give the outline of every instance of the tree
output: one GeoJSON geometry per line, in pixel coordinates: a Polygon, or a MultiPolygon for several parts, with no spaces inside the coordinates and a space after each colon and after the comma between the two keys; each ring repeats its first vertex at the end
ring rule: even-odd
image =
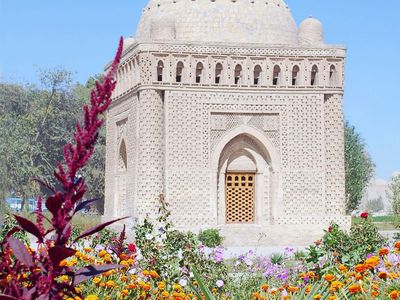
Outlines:
{"type": "Polygon", "coordinates": [[[349,213],[357,208],[364,194],[366,188],[374,173],[375,166],[370,156],[366,150],[366,146],[364,141],[360,135],[356,130],[355,127],[346,122],[345,127],[345,179],[346,201],[346,211],[349,213]]]}
{"type": "MultiPolygon", "coordinates": [[[[53,166],[62,159],[62,145],[69,141],[78,118],[79,112],[83,104],[89,103],[91,89],[94,85],[94,78],[90,78],[86,85],[72,84],[72,73],[63,69],[40,71],[40,78],[41,86],[37,87],[32,85],[0,84],[0,190],[3,195],[13,193],[22,198],[24,204],[28,198],[36,196],[39,192],[38,186],[33,179],[38,177],[43,178],[53,184],[52,180],[53,166]]],[[[100,133],[99,146],[93,156],[92,163],[85,167],[84,171],[87,178],[92,184],[89,188],[88,196],[102,199],[104,195],[104,154],[105,135],[104,130],[100,133]]]]}
{"type": "Polygon", "coordinates": [[[398,215],[400,215],[400,174],[393,176],[389,185],[389,196],[392,202],[392,208],[393,214],[398,215]]]}

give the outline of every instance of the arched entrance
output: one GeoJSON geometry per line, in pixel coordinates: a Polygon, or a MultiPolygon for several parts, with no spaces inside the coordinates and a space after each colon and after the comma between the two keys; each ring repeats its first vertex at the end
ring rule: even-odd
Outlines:
{"type": "Polygon", "coordinates": [[[215,176],[216,188],[215,193],[217,200],[217,208],[216,206],[218,224],[223,226],[233,224],[250,224],[259,225],[272,224],[275,216],[280,205],[278,200],[279,196],[279,156],[275,150],[273,144],[267,139],[263,133],[253,128],[246,126],[241,126],[228,133],[221,140],[216,147],[214,151],[212,162],[215,168],[215,176]]]}

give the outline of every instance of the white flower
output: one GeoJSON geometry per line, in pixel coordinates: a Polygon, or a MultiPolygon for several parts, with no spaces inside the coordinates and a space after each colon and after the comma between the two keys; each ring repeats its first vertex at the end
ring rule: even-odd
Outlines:
{"type": "Polygon", "coordinates": [[[218,280],[216,281],[216,285],[219,289],[220,288],[224,285],[224,281],[220,280],[218,280]]]}
{"type": "Polygon", "coordinates": [[[153,235],[149,233],[148,234],[147,233],[145,237],[148,241],[149,240],[153,239],[153,235]]]}
{"type": "Polygon", "coordinates": [[[179,281],[179,285],[182,285],[180,286],[185,287],[187,284],[187,280],[185,279],[180,279],[179,281]]]}
{"type": "Polygon", "coordinates": [[[183,257],[183,253],[182,249],[179,249],[178,253],[177,254],[178,259],[182,259],[183,257]]]}
{"type": "Polygon", "coordinates": [[[193,278],[194,276],[193,272],[190,272],[189,275],[190,278],[193,278]]]}
{"type": "Polygon", "coordinates": [[[244,261],[247,266],[252,266],[253,265],[253,261],[249,258],[246,258],[244,261]]]}

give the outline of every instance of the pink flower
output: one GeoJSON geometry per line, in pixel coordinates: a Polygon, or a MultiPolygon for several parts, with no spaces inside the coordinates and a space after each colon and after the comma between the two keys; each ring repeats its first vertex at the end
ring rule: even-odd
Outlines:
{"type": "Polygon", "coordinates": [[[218,280],[216,281],[216,285],[218,288],[222,288],[220,287],[224,286],[224,281],[220,280],[218,280]]]}
{"type": "Polygon", "coordinates": [[[133,253],[135,253],[137,249],[136,250],[136,245],[132,243],[130,244],[128,244],[128,250],[133,253]]]}

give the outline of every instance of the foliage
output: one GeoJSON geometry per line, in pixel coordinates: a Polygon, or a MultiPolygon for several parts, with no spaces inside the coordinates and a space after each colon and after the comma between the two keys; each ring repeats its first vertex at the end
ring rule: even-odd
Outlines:
{"type": "MultiPolygon", "coordinates": [[[[37,179],[51,194],[44,202],[51,216],[48,220],[51,228],[45,229],[45,218],[42,207],[42,198],[38,196],[38,209],[36,213],[36,223],[20,216],[14,216],[19,226],[8,232],[2,243],[3,254],[0,258],[0,281],[2,288],[2,299],[63,299],[67,297],[82,296],[75,286],[93,276],[118,267],[114,265],[89,265],[78,270],[62,262],[76,254],[76,250],[69,248],[71,244],[82,238],[92,235],[118,220],[111,221],[97,226],[84,232],[71,243],[72,226],[71,221],[75,214],[90,205],[93,201],[80,202],[86,191],[85,179],[77,176],[79,172],[87,163],[94,151],[94,147],[98,136],[98,131],[104,122],[99,116],[104,113],[111,103],[111,96],[116,84],[114,79],[121,57],[123,43],[121,38],[117,54],[109,72],[105,77],[103,83],[96,83],[96,88],[92,91],[90,106],[84,106],[84,116],[82,124],[77,123],[73,137],[73,142],[66,144],[63,150],[64,164],[58,163],[58,169],[53,172],[58,184],[58,188],[52,186],[44,181],[37,179]],[[25,231],[35,236],[39,245],[37,250],[27,249],[23,243],[11,235],[18,231],[25,231]],[[69,280],[61,280],[62,276],[69,280]]],[[[42,125],[47,119],[42,119],[42,125]]],[[[47,101],[52,101],[50,97],[47,101]]]]}
{"type": "Polygon", "coordinates": [[[378,197],[377,199],[373,199],[369,200],[366,204],[366,210],[373,213],[379,212],[383,210],[384,209],[384,205],[383,202],[382,197],[378,197]]]}
{"type": "MultiPolygon", "coordinates": [[[[71,140],[70,133],[74,131],[75,122],[80,121],[77,117],[82,106],[89,103],[90,91],[94,86],[93,78],[89,79],[87,85],[72,84],[72,73],[61,68],[52,70],[40,70],[39,75],[40,86],[0,83],[0,192],[3,201],[9,192],[23,198],[23,206],[28,198],[35,197],[39,191],[38,187],[33,181],[34,177],[39,177],[53,184],[57,183],[52,176],[53,166],[62,159],[61,149],[63,145],[71,140]]],[[[89,182],[87,196],[93,198],[103,198],[105,135],[104,129],[100,129],[98,141],[99,145],[93,154],[90,163],[80,170],[89,182]]],[[[43,188],[40,192],[47,193],[43,188]]]]}
{"type": "Polygon", "coordinates": [[[198,240],[203,243],[206,247],[214,248],[222,245],[223,240],[224,240],[223,236],[221,236],[219,230],[217,229],[208,229],[201,231],[198,235],[198,240]]]}
{"type": "Polygon", "coordinates": [[[373,175],[375,166],[366,150],[366,146],[360,134],[356,131],[355,127],[346,122],[345,127],[345,179],[346,201],[346,209],[349,214],[352,211],[356,210],[364,194],[365,189],[373,175]]]}
{"type": "Polygon", "coordinates": [[[337,261],[346,265],[353,265],[360,262],[369,254],[375,251],[381,247],[386,243],[386,239],[381,235],[379,233],[376,226],[372,223],[371,218],[366,218],[357,223],[352,225],[349,233],[343,230],[336,224],[332,224],[327,231],[320,242],[309,248],[309,254],[308,261],[315,263],[320,262],[322,257],[326,257],[326,264],[330,261],[337,261]]]}
{"type": "Polygon", "coordinates": [[[166,207],[165,202],[161,201],[159,211],[159,215],[154,222],[147,218],[142,223],[135,226],[135,237],[136,245],[140,250],[140,254],[142,258],[141,264],[144,269],[155,269],[166,282],[176,282],[190,276],[192,268],[196,268],[204,276],[211,282],[213,282],[226,276],[226,267],[223,263],[223,248],[207,249],[197,241],[196,235],[190,232],[183,232],[175,229],[172,222],[169,219],[170,213],[166,207]]]}
{"type": "Polygon", "coordinates": [[[389,195],[392,202],[392,210],[395,215],[400,215],[400,173],[399,175],[393,176],[391,181],[389,185],[389,195]]]}
{"type": "MultiPolygon", "coordinates": [[[[15,219],[10,213],[6,213],[4,216],[4,222],[1,226],[0,231],[0,239],[1,241],[6,237],[7,233],[11,231],[14,227],[18,226],[18,222],[15,219]]],[[[18,231],[20,232],[14,232],[12,236],[20,241],[26,245],[30,245],[29,239],[26,233],[22,231],[18,231]]]]}

